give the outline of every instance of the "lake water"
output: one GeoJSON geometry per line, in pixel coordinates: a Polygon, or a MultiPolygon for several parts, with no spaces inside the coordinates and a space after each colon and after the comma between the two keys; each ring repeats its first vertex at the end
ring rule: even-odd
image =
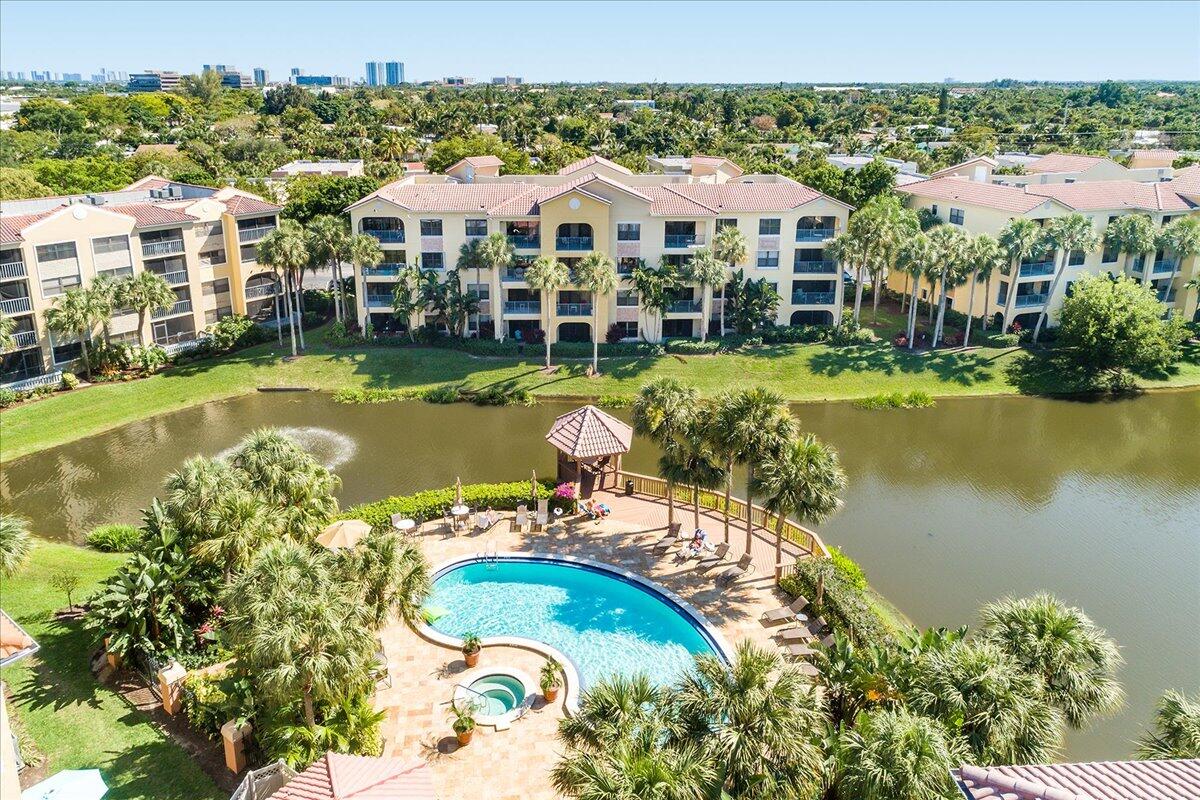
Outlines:
{"type": "MultiPolygon", "coordinates": [[[[1024,595],[1045,589],[1084,609],[1119,641],[1128,662],[1121,675],[1130,697],[1122,713],[1070,738],[1066,756],[1078,759],[1126,758],[1163,688],[1196,692],[1200,662],[1200,390],[1154,394],[1129,401],[1090,403],[1023,398],[940,400],[936,409],[867,412],[843,403],[796,405],[802,425],[838,447],[850,479],[844,510],[820,529],[827,542],[840,546],[863,565],[873,584],[920,626],[969,624],[981,604],[1008,594],[1024,595]]],[[[286,426],[343,478],[342,505],[453,483],[527,479],[532,468],[545,478],[554,472],[554,454],[543,438],[554,417],[574,407],[566,403],[507,409],[411,402],[369,406],[340,406],[321,394],[253,394],[169,414],[6,463],[0,477],[0,503],[33,519],[36,533],[49,538],[76,540],[102,522],[135,522],[165,476],[190,454],[219,455],[257,426],[286,426]]],[[[638,440],[625,464],[632,471],[653,472],[657,454],[651,444],[638,440]]]]}

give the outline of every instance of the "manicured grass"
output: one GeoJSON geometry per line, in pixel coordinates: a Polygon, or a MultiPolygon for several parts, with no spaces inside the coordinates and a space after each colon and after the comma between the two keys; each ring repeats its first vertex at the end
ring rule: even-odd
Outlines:
{"type": "Polygon", "coordinates": [[[38,653],[3,670],[2,678],[8,685],[14,701],[9,708],[47,761],[47,776],[63,769],[99,768],[110,789],[105,800],[196,800],[225,797],[182,749],[162,735],[145,717],[91,676],[88,660],[95,639],[78,621],[60,622],[53,619],[53,611],[66,606],[65,596],[47,584],[51,576],[65,568],[81,576],[81,587],[72,597],[77,604],[126,559],[124,554],[102,553],[68,545],[39,540],[29,561],[17,575],[0,583],[0,604],[42,647],[38,653]]]}
{"type": "MultiPolygon", "coordinates": [[[[648,380],[669,375],[691,384],[708,396],[736,386],[766,384],[793,401],[852,399],[885,393],[922,391],[934,397],[1064,391],[1053,369],[1040,369],[1024,351],[982,348],[969,351],[908,352],[884,343],[851,347],[832,347],[822,344],[769,346],[734,354],[611,358],[601,362],[601,377],[587,378],[585,361],[568,361],[552,376],[540,372],[541,354],[531,347],[524,358],[482,358],[445,348],[377,347],[331,350],[322,345],[320,331],[309,332],[309,352],[294,361],[281,361],[285,351],[276,344],[262,345],[227,357],[188,364],[140,381],[100,385],[12,408],[0,414],[0,455],[7,459],[97,433],[139,419],[217,399],[247,393],[259,386],[301,386],[329,391],[344,387],[426,388],[450,382],[472,390],[506,382],[545,397],[632,396],[648,380]]],[[[1142,383],[1147,387],[1200,385],[1200,353],[1195,349],[1170,373],[1142,383]]]]}

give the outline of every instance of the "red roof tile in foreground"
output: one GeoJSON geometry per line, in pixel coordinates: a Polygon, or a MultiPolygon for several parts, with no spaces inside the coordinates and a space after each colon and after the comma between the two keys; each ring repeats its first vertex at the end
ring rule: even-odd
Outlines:
{"type": "Polygon", "coordinates": [[[1175,172],[1174,178],[1170,181],[1165,183],[1166,187],[1178,193],[1186,195],[1200,195],[1200,163],[1175,172]]]}
{"type": "Polygon", "coordinates": [[[1100,762],[1044,765],[981,767],[965,765],[952,773],[967,800],[1195,800],[1200,797],[1200,759],[1180,760],[1100,762]]]}
{"type": "Polygon", "coordinates": [[[23,240],[22,231],[30,225],[60,210],[60,207],[41,212],[30,214],[0,217],[0,243],[15,243],[23,240]]]}
{"type": "Polygon", "coordinates": [[[940,200],[955,201],[1012,212],[1025,213],[1030,211],[1046,201],[1046,197],[1028,194],[1023,188],[971,181],[960,177],[942,177],[896,187],[896,191],[940,200]]]}
{"type": "Polygon", "coordinates": [[[1049,184],[1029,185],[1025,187],[1027,194],[1053,198],[1079,211],[1131,209],[1154,211],[1187,211],[1195,206],[1172,189],[1171,182],[1144,183],[1128,180],[1083,182],[1067,184],[1049,184]]]}
{"type": "Polygon", "coordinates": [[[557,418],[545,438],[556,448],[571,457],[585,459],[627,453],[632,443],[633,430],[630,426],[593,406],[587,405],[557,418]]]}
{"type": "Polygon", "coordinates": [[[138,227],[152,226],[196,221],[196,217],[190,215],[162,205],[151,203],[134,203],[121,205],[101,206],[102,209],[133,217],[138,227]]]}
{"type": "Polygon", "coordinates": [[[1086,170],[1107,159],[1102,157],[1059,153],[1051,153],[1043,156],[1025,167],[1027,173],[1080,172],[1086,170]]]}
{"type": "Polygon", "coordinates": [[[635,173],[619,164],[601,156],[592,155],[567,165],[558,171],[558,175],[567,175],[597,165],[601,165],[626,175],[631,175],[635,173]]]}
{"type": "Polygon", "coordinates": [[[270,796],[275,800],[436,800],[432,772],[425,762],[407,762],[401,759],[346,755],[329,752],[270,796]]]}

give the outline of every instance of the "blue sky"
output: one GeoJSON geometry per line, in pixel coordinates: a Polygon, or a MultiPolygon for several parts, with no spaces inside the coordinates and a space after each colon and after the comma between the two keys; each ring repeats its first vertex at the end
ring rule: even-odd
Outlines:
{"type": "Polygon", "coordinates": [[[365,60],[401,60],[412,82],[459,74],[478,79],[510,73],[532,81],[821,82],[983,80],[1003,77],[1050,80],[1143,79],[1200,80],[1200,0],[1183,2],[893,3],[714,3],[517,3],[208,2],[94,3],[0,1],[0,69],[93,73],[102,67],[129,71],[150,68],[197,72],[203,63],[232,63],[245,71],[263,65],[279,80],[294,66],[361,79],[365,60]]]}

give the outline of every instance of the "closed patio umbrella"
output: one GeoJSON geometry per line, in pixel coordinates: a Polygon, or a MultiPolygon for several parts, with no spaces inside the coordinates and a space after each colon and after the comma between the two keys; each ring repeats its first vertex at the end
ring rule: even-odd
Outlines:
{"type": "Polygon", "coordinates": [[[537,500],[537,485],[536,470],[531,470],[531,498],[537,500]]]}
{"type": "Polygon", "coordinates": [[[460,478],[456,475],[455,490],[455,505],[460,507],[463,503],[462,486],[460,478]]]}
{"type": "Polygon", "coordinates": [[[107,787],[98,769],[85,769],[83,770],[65,770],[57,773],[49,778],[22,791],[20,796],[21,800],[100,800],[107,792],[107,787]]]}
{"type": "Polygon", "coordinates": [[[352,548],[373,529],[371,525],[359,520],[339,520],[327,526],[317,538],[318,543],[331,550],[352,548]]]}

